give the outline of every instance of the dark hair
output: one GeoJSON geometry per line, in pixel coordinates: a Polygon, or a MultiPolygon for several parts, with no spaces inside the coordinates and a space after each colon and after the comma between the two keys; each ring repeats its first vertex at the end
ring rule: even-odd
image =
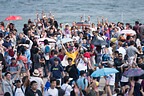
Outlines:
{"type": "Polygon", "coordinates": [[[37,54],[39,50],[39,48],[35,48],[35,54],[37,54]]]}
{"type": "Polygon", "coordinates": [[[36,81],[32,81],[30,84],[31,87],[34,83],[38,83],[36,81]]]}
{"type": "Polygon", "coordinates": [[[119,51],[116,51],[113,53],[118,54],[119,54],[119,51]]]}
{"type": "Polygon", "coordinates": [[[49,43],[47,39],[46,38],[44,41],[44,45],[50,44],[49,43]]]}
{"type": "Polygon", "coordinates": [[[5,37],[6,39],[11,37],[8,36],[5,37]]]}
{"type": "Polygon", "coordinates": [[[60,85],[60,80],[56,80],[56,85],[60,85]]]}
{"type": "Polygon", "coordinates": [[[118,94],[119,92],[120,94],[120,90],[117,88],[113,90],[118,94]]]}
{"type": "Polygon", "coordinates": [[[21,83],[21,81],[19,80],[15,80],[15,83],[21,83]]]}
{"type": "Polygon", "coordinates": [[[64,83],[68,82],[69,80],[69,76],[65,76],[64,79],[64,83]]]}
{"type": "Polygon", "coordinates": [[[8,92],[7,92],[3,95],[6,96],[10,96],[12,95],[8,92]]]}
{"type": "Polygon", "coordinates": [[[72,62],[73,59],[69,57],[67,60],[69,61],[70,59],[72,62]]]}
{"type": "Polygon", "coordinates": [[[134,41],[130,41],[130,45],[134,45],[136,43],[134,41]]]}
{"type": "Polygon", "coordinates": [[[139,24],[139,21],[135,21],[135,24],[139,24]]]}
{"type": "Polygon", "coordinates": [[[28,40],[27,39],[25,43],[27,44],[30,44],[30,41],[28,40]]]}
{"type": "Polygon", "coordinates": [[[53,77],[51,78],[50,79],[50,83],[51,83],[57,80],[53,77]]]}
{"type": "Polygon", "coordinates": [[[10,72],[6,72],[4,76],[8,76],[6,75],[11,74],[10,72]]]}
{"type": "Polygon", "coordinates": [[[138,81],[139,79],[139,77],[134,77],[134,81],[138,81]]]}
{"type": "Polygon", "coordinates": [[[58,58],[54,58],[54,61],[59,61],[59,59],[58,58]]]}
{"type": "Polygon", "coordinates": [[[122,55],[122,53],[118,53],[118,55],[122,55]]]}
{"type": "Polygon", "coordinates": [[[111,48],[114,44],[112,41],[110,44],[110,46],[111,48]]]}
{"type": "Polygon", "coordinates": [[[58,53],[55,49],[54,51],[54,55],[57,55],[58,53]]]}
{"type": "Polygon", "coordinates": [[[122,93],[118,93],[117,96],[124,96],[124,94],[122,93]]]}

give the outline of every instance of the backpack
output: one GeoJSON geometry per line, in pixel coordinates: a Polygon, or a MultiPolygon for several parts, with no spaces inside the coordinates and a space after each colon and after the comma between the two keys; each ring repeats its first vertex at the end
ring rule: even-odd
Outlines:
{"type": "Polygon", "coordinates": [[[45,48],[45,54],[49,53],[50,52],[50,48],[51,47],[47,46],[45,48]]]}
{"type": "Polygon", "coordinates": [[[110,55],[106,54],[103,54],[102,59],[102,61],[109,61],[111,59],[110,55]]]}
{"type": "Polygon", "coordinates": [[[44,54],[45,52],[44,56],[46,60],[49,60],[49,54],[46,53],[50,53],[50,48],[51,47],[47,46],[45,48],[44,54]]]}
{"type": "MultiPolygon", "coordinates": [[[[16,86],[13,93],[14,96],[15,96],[15,95],[17,88],[16,86]]],[[[25,96],[25,93],[21,85],[21,89],[24,95],[25,96]]]]}
{"type": "Polygon", "coordinates": [[[50,87],[50,83],[51,82],[47,81],[44,88],[44,91],[47,91],[50,87]]]}

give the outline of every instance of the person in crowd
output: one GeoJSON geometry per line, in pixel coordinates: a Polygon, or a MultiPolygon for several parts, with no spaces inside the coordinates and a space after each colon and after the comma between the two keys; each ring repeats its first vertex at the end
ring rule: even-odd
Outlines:
{"type": "Polygon", "coordinates": [[[30,81],[28,76],[24,76],[22,79],[22,87],[25,94],[29,89],[30,91],[30,81]]]}
{"type": "Polygon", "coordinates": [[[31,83],[32,81],[36,81],[37,83],[37,89],[38,89],[43,93],[44,86],[44,82],[40,76],[39,78],[40,74],[39,72],[36,68],[33,73],[33,76],[31,77],[30,78],[31,83]]]}
{"type": "MultiPolygon", "coordinates": [[[[56,78],[57,80],[60,80],[60,82],[61,82],[62,77],[64,77],[65,73],[64,73],[64,70],[60,63],[60,65],[58,61],[60,59],[54,58],[54,65],[51,66],[51,69],[49,74],[48,77],[53,77],[56,78]]],[[[61,84],[61,83],[60,84],[61,84]]]]}
{"type": "Polygon", "coordinates": [[[136,47],[134,47],[135,42],[134,41],[130,41],[130,46],[126,49],[126,53],[128,57],[128,62],[131,66],[133,62],[136,62],[136,54],[140,54],[139,53],[136,47]]]}
{"type": "Polygon", "coordinates": [[[33,81],[30,83],[31,89],[26,92],[26,96],[43,96],[41,91],[38,89],[38,85],[36,81],[33,81]]]}
{"type": "Polygon", "coordinates": [[[4,76],[5,76],[5,80],[2,80],[2,83],[3,87],[2,85],[4,93],[8,92],[12,95],[10,96],[13,96],[13,84],[11,84],[15,81],[13,80],[16,80],[20,73],[22,66],[21,64],[20,67],[19,71],[18,71],[16,76],[12,79],[11,80],[11,76],[10,72],[6,72],[4,76]]]}
{"type": "Polygon", "coordinates": [[[7,72],[11,72],[10,73],[13,79],[15,77],[19,69],[19,65],[17,63],[15,58],[12,58],[11,61],[11,63],[9,67],[8,65],[7,72]]]}
{"type": "Polygon", "coordinates": [[[68,59],[69,57],[72,58],[72,64],[75,64],[74,59],[75,61],[77,54],[78,56],[79,48],[74,52],[73,53],[73,48],[71,48],[70,47],[69,52],[67,50],[63,44],[64,43],[61,43],[66,55],[67,55],[68,59]]]}
{"type": "MultiPolygon", "coordinates": [[[[25,96],[40,96],[45,95],[56,96],[60,95],[75,96],[84,96],[85,94],[89,96],[103,96],[104,94],[100,91],[103,86],[101,83],[106,84],[106,95],[110,96],[114,95],[121,96],[142,96],[143,92],[143,79],[141,85],[138,81],[142,81],[135,78],[131,79],[123,74],[131,68],[139,68],[144,69],[143,67],[144,59],[143,61],[144,43],[144,25],[139,21],[135,21],[135,24],[132,29],[131,23],[126,23],[120,22],[116,23],[114,22],[110,22],[102,16],[101,19],[97,18],[97,24],[95,24],[90,20],[90,16],[88,16],[88,20],[80,20],[85,22],[83,22],[82,26],[74,21],[71,25],[62,23],[58,24],[58,22],[50,11],[47,17],[43,10],[41,18],[37,12],[36,18],[33,22],[30,18],[27,23],[25,23],[21,32],[17,29],[14,23],[10,23],[6,24],[4,22],[0,22],[0,87],[0,95],[4,96],[4,94],[14,96],[13,92],[17,93],[23,94],[20,85],[24,90],[25,96]],[[114,68],[119,71],[114,77],[115,73],[109,74],[103,77],[92,77],[91,74],[96,70],[104,68],[114,68]],[[12,82],[14,79],[19,80],[23,82],[22,86],[18,80],[15,88],[12,82]],[[113,88],[118,88],[122,90],[113,94],[113,88]],[[45,78],[47,81],[45,85],[45,91],[43,90],[45,78]],[[57,88],[56,85],[56,80],[62,80],[57,82],[57,88]],[[115,64],[108,64],[113,62],[115,64]],[[86,72],[81,73],[82,70],[86,72]],[[48,79],[56,77],[54,79],[48,79]],[[62,83],[64,78],[64,84],[62,83]],[[43,94],[44,91],[47,94],[43,94]],[[2,75],[5,74],[5,76],[2,75]],[[68,86],[68,88],[65,87],[68,86]]],[[[143,78],[143,75],[139,77],[143,78]]]]}
{"type": "Polygon", "coordinates": [[[22,84],[20,80],[16,80],[15,83],[15,87],[13,88],[13,92],[14,96],[25,96],[25,93],[23,87],[22,89],[22,84]]]}
{"type": "Polygon", "coordinates": [[[66,68],[66,73],[70,76],[68,77],[73,78],[74,82],[75,81],[78,79],[79,75],[79,73],[76,65],[74,64],[72,64],[73,59],[71,58],[69,58],[67,59],[69,64],[66,68]]]}
{"type": "Polygon", "coordinates": [[[55,78],[51,78],[50,81],[50,87],[47,91],[46,95],[44,96],[58,96],[58,89],[56,89],[56,79],[55,78]]]}
{"type": "Polygon", "coordinates": [[[69,76],[65,76],[64,78],[64,82],[61,87],[65,92],[65,95],[63,96],[70,96],[71,91],[73,90],[71,86],[70,87],[69,83],[71,79],[69,76]]]}
{"type": "Polygon", "coordinates": [[[58,90],[58,96],[64,96],[65,94],[65,90],[62,89],[60,85],[60,80],[57,80],[56,83],[56,87],[58,90]]]}
{"type": "Polygon", "coordinates": [[[85,96],[86,94],[86,93],[88,86],[88,80],[86,78],[86,72],[82,70],[81,72],[80,70],[80,76],[78,80],[77,79],[77,84],[79,88],[81,88],[82,91],[85,96]]]}

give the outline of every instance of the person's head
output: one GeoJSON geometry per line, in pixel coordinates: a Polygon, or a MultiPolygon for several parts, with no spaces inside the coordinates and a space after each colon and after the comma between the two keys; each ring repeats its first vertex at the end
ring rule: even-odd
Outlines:
{"type": "Polygon", "coordinates": [[[119,47],[122,47],[123,44],[120,40],[118,43],[119,47]]]}
{"type": "Polygon", "coordinates": [[[63,23],[60,23],[60,27],[62,28],[63,27],[63,23]]]}
{"type": "Polygon", "coordinates": [[[56,86],[56,79],[55,78],[51,78],[50,81],[51,88],[54,89],[56,86]]]}
{"type": "Polygon", "coordinates": [[[26,40],[25,44],[30,44],[30,41],[28,40],[26,40]]]}
{"type": "Polygon", "coordinates": [[[54,55],[58,55],[58,54],[57,50],[54,50],[54,55]]]}
{"type": "Polygon", "coordinates": [[[40,76],[39,70],[35,69],[33,73],[33,76],[38,77],[40,76]]]}
{"type": "Polygon", "coordinates": [[[7,92],[3,95],[6,96],[10,96],[12,95],[8,92],[7,92]]]}
{"type": "Polygon", "coordinates": [[[73,64],[72,63],[72,61],[73,59],[69,57],[67,60],[68,60],[69,65],[73,64]]]}
{"type": "Polygon", "coordinates": [[[115,51],[114,54],[115,57],[118,58],[119,52],[120,51],[115,51]]]}
{"type": "Polygon", "coordinates": [[[144,63],[143,62],[143,61],[142,57],[138,57],[137,59],[137,63],[140,64],[144,63]]]}
{"type": "Polygon", "coordinates": [[[12,58],[11,61],[12,64],[16,64],[16,59],[14,58],[12,58]]]}
{"type": "Polygon", "coordinates": [[[68,49],[69,53],[73,53],[73,48],[72,47],[68,49]]]}
{"type": "Polygon", "coordinates": [[[59,59],[58,58],[54,58],[54,64],[57,65],[59,64],[59,59]]]}
{"type": "Polygon", "coordinates": [[[116,43],[111,42],[110,44],[110,48],[111,46],[113,48],[115,44],[116,43]]]}
{"type": "Polygon", "coordinates": [[[130,24],[128,23],[126,23],[126,28],[129,29],[130,24]]]}
{"type": "Polygon", "coordinates": [[[94,31],[92,32],[94,36],[97,36],[99,32],[98,31],[94,31]]]}
{"type": "Polygon", "coordinates": [[[139,21],[135,21],[135,25],[138,25],[139,23],[139,21]]]}
{"type": "Polygon", "coordinates": [[[69,83],[69,78],[70,80],[69,76],[65,76],[64,79],[64,83],[69,83]]]}
{"type": "Polygon", "coordinates": [[[135,42],[134,41],[130,41],[130,45],[135,45],[135,42]]]}
{"type": "Polygon", "coordinates": [[[139,81],[139,77],[134,77],[134,81],[137,82],[139,81]]]}
{"type": "Polygon", "coordinates": [[[47,39],[44,40],[44,45],[48,45],[49,43],[47,39]]]}
{"type": "Polygon", "coordinates": [[[36,81],[32,81],[30,84],[31,89],[33,90],[37,90],[38,85],[36,81]]]}
{"type": "Polygon", "coordinates": [[[79,34],[80,39],[81,38],[83,38],[83,33],[81,31],[79,34]]]}
{"type": "Polygon", "coordinates": [[[7,35],[5,39],[8,43],[10,41],[10,37],[8,36],[7,35]]]}
{"type": "Polygon", "coordinates": [[[122,53],[119,53],[118,56],[121,61],[123,57],[122,58],[122,53]]]}
{"type": "Polygon", "coordinates": [[[22,85],[20,80],[16,80],[15,83],[17,88],[20,88],[21,86],[22,85]]]}
{"type": "Polygon", "coordinates": [[[114,32],[118,32],[119,31],[118,27],[115,27],[114,30],[114,32]]]}
{"type": "Polygon", "coordinates": [[[139,47],[137,48],[139,52],[142,52],[142,47],[141,46],[137,46],[139,47]]]}
{"type": "Polygon", "coordinates": [[[10,72],[6,72],[4,76],[6,77],[6,80],[11,80],[11,73],[10,72]]]}
{"type": "Polygon", "coordinates": [[[128,65],[124,65],[123,67],[124,71],[127,71],[129,69],[128,65]]]}
{"type": "Polygon", "coordinates": [[[83,70],[80,71],[80,76],[86,77],[84,76],[86,76],[86,72],[83,70]]]}
{"type": "Polygon", "coordinates": [[[60,86],[60,80],[56,80],[56,86],[60,86]]]}

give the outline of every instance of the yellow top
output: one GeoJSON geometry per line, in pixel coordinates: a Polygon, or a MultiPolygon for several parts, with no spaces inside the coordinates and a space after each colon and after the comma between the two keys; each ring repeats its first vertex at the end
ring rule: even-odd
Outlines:
{"type": "Polygon", "coordinates": [[[78,51],[76,51],[72,53],[66,52],[66,54],[68,58],[72,58],[73,60],[72,59],[72,64],[75,64],[74,60],[75,60],[78,53],[78,51]]]}

